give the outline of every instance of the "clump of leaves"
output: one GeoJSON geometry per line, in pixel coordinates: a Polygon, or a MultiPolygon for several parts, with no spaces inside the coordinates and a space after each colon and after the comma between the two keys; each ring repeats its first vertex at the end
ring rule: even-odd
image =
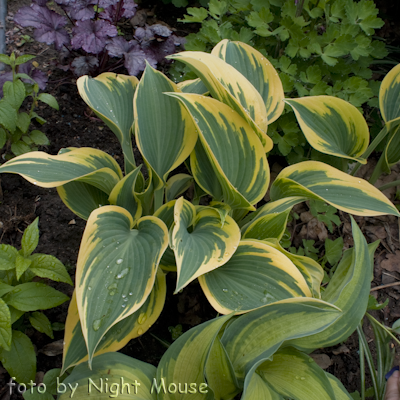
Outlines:
{"type": "Polygon", "coordinates": [[[61,67],[65,70],[70,69],[78,76],[112,70],[122,65],[121,58],[124,60],[124,64],[130,75],[135,75],[144,70],[146,61],[155,68],[158,63],[163,62],[165,56],[175,52],[176,47],[183,43],[183,39],[178,37],[166,26],[159,24],[137,28],[133,37],[129,42],[122,36],[121,24],[124,20],[135,15],[137,4],[132,0],[55,0],[66,15],[61,15],[53,10],[48,8],[45,0],[34,0],[30,7],[22,7],[14,17],[14,22],[23,27],[31,27],[35,28],[33,36],[38,41],[49,45],[53,44],[56,50],[68,52],[66,65],[61,67]],[[115,57],[120,58],[116,62],[109,64],[108,59],[115,57]],[[73,25],[72,29],[67,29],[68,20],[73,25]]]}
{"type": "Polygon", "coordinates": [[[44,89],[46,85],[47,79],[44,73],[35,69],[33,63],[29,62],[36,57],[29,55],[24,55],[16,58],[14,53],[10,56],[0,54],[0,61],[11,67],[11,71],[0,75],[0,86],[1,90],[0,95],[3,96],[0,102],[0,149],[5,148],[3,158],[8,159],[31,151],[38,150],[38,145],[45,145],[49,144],[49,140],[44,133],[37,129],[29,130],[32,120],[36,120],[39,124],[43,125],[46,121],[35,112],[35,108],[39,100],[58,110],[58,104],[56,100],[52,95],[45,93],[39,93],[39,89],[44,89]],[[30,98],[31,103],[29,111],[24,111],[20,108],[27,98],[30,98]]]}
{"type": "MultiPolygon", "coordinates": [[[[356,1],[350,0],[311,0],[307,1],[283,0],[258,1],[210,0],[208,7],[188,8],[183,22],[202,24],[199,33],[188,35],[185,47],[189,50],[210,51],[212,47],[222,39],[245,42],[264,54],[277,70],[287,98],[323,95],[336,96],[349,102],[359,108],[364,105],[378,106],[377,98],[379,86],[379,82],[372,80],[373,72],[370,67],[375,59],[382,59],[388,54],[383,41],[373,39],[375,30],[382,27],[384,23],[377,15],[378,11],[373,1],[367,0],[356,1]]],[[[284,155],[290,164],[312,158],[320,160],[346,171],[347,165],[338,160],[336,162],[309,147],[297,124],[293,113],[287,105],[284,115],[269,126],[268,133],[276,145],[271,154],[284,155]]],[[[180,80],[186,69],[178,66],[172,73],[175,79],[180,80]]]]}
{"type": "Polygon", "coordinates": [[[54,256],[36,253],[32,254],[39,242],[38,217],[34,222],[28,226],[23,235],[21,243],[21,250],[17,250],[12,245],[0,244],[0,312],[1,316],[0,353],[0,361],[9,374],[20,382],[34,380],[36,371],[36,357],[34,347],[28,336],[23,332],[27,326],[31,326],[38,331],[44,333],[53,339],[53,331],[51,323],[45,314],[40,311],[55,307],[70,299],[64,294],[36,278],[50,279],[57,282],[63,282],[72,285],[71,279],[63,264],[54,256]]]}

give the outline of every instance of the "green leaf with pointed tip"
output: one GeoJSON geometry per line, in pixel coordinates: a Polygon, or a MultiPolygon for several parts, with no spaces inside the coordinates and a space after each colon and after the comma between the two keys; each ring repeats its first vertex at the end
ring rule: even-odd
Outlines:
{"type": "Polygon", "coordinates": [[[369,145],[369,131],[368,126],[363,116],[357,108],[345,101],[341,99],[329,96],[309,96],[304,98],[285,100],[293,109],[300,126],[308,142],[317,150],[323,153],[339,157],[351,159],[359,162],[365,164],[367,160],[360,158],[369,145]]]}
{"type": "Polygon", "coordinates": [[[32,282],[28,282],[15,286],[13,290],[7,293],[3,298],[6,303],[22,311],[30,311],[43,310],[55,307],[70,299],[69,297],[57,290],[42,283],[32,282]]]}
{"type": "Polygon", "coordinates": [[[36,58],[36,56],[30,55],[20,55],[22,56],[18,56],[15,61],[15,65],[20,65],[29,61],[35,58],[36,58]]]}
{"type": "Polygon", "coordinates": [[[244,400],[283,400],[283,398],[278,394],[270,387],[267,384],[257,373],[253,373],[245,389],[241,399],[244,400]]]}
{"type": "Polygon", "coordinates": [[[4,348],[5,350],[9,351],[10,349],[12,337],[11,322],[11,316],[10,311],[6,303],[0,297],[0,317],[1,315],[0,322],[0,348],[4,348]]]}
{"type": "MultiPolygon", "coordinates": [[[[150,294],[142,306],[136,311],[113,326],[104,336],[96,350],[95,356],[105,353],[119,350],[127,344],[132,339],[140,336],[148,330],[156,321],[161,313],[164,305],[166,293],[166,281],[164,273],[158,269],[154,286],[150,294]]],[[[73,366],[82,362],[87,361],[87,348],[82,333],[75,293],[74,291],[69,307],[65,329],[63,360],[63,371],[73,366]]],[[[115,290],[114,295],[120,295],[115,284],[110,290],[115,290]]],[[[128,292],[128,296],[132,296],[134,292],[128,292]]]]}
{"type": "MultiPolygon", "coordinates": [[[[150,391],[156,374],[156,369],[153,365],[145,363],[123,354],[114,352],[116,353],[108,353],[97,356],[93,360],[91,369],[89,369],[86,363],[81,364],[74,368],[72,372],[63,382],[67,388],[71,387],[76,388],[73,398],[76,400],[84,400],[90,397],[98,399],[109,398],[115,395],[124,400],[135,398],[142,400],[157,400],[157,394],[150,391]],[[107,381],[107,390],[105,385],[107,381]]],[[[70,389],[58,396],[58,400],[69,400],[72,394],[70,389]]]]}
{"type": "Polygon", "coordinates": [[[32,262],[31,260],[22,256],[18,254],[15,262],[16,274],[17,280],[19,280],[23,273],[28,269],[32,262]]]}
{"type": "Polygon", "coordinates": [[[56,257],[49,255],[36,253],[29,257],[32,262],[29,268],[34,274],[42,278],[48,278],[56,282],[63,282],[73,286],[72,281],[64,265],[56,257]]]}
{"type": "Polygon", "coordinates": [[[336,400],[353,400],[353,398],[347,391],[343,385],[336,377],[331,374],[327,372],[325,372],[326,375],[334,392],[336,400]]]}
{"type": "Polygon", "coordinates": [[[32,326],[38,331],[44,333],[51,338],[54,339],[53,331],[52,330],[51,323],[47,317],[46,316],[46,315],[40,312],[34,312],[30,315],[29,316],[29,320],[32,326]]]}
{"type": "Polygon", "coordinates": [[[168,179],[166,183],[165,193],[166,201],[168,202],[176,198],[180,195],[186,192],[192,185],[193,181],[193,176],[186,174],[177,174],[168,179]]]}
{"type": "Polygon", "coordinates": [[[40,93],[37,98],[41,101],[48,105],[54,109],[59,110],[59,106],[57,101],[54,96],[51,95],[47,93],[40,93]]]}
{"type": "Polygon", "coordinates": [[[202,95],[206,95],[209,91],[200,78],[198,78],[193,80],[188,80],[180,82],[177,85],[180,90],[185,93],[194,93],[202,95]]]}
{"type": "Polygon", "coordinates": [[[267,113],[268,125],[275,121],[282,114],[284,107],[283,101],[284,97],[283,87],[276,70],[267,59],[259,52],[252,47],[244,43],[238,42],[232,42],[226,39],[218,43],[210,53],[222,59],[237,70],[250,81],[260,94],[263,99],[267,113]]]}
{"type": "Polygon", "coordinates": [[[343,211],[356,215],[365,216],[372,216],[388,214],[399,216],[400,214],[391,202],[376,188],[363,179],[351,176],[326,164],[316,161],[306,161],[285,168],[277,177],[271,187],[270,195],[272,200],[276,200],[290,196],[302,196],[312,199],[324,200],[326,202],[343,211]]]}
{"type": "Polygon", "coordinates": [[[193,149],[197,140],[197,133],[191,118],[183,106],[174,99],[164,94],[164,92],[179,92],[178,87],[164,75],[147,65],[136,92],[134,100],[134,111],[136,116],[135,127],[137,143],[139,149],[144,158],[152,168],[158,178],[158,185],[165,183],[168,173],[184,162],[193,149]]]}
{"type": "MultiPolygon", "coordinates": [[[[261,143],[255,133],[246,122],[236,112],[226,105],[212,98],[191,94],[168,93],[169,95],[177,98],[183,103],[190,113],[198,128],[201,143],[222,189],[224,201],[233,208],[246,208],[254,211],[253,205],[263,198],[268,187],[269,181],[269,166],[261,143]]],[[[198,178],[196,174],[200,169],[193,168],[194,177],[201,187],[205,177],[198,178]]],[[[197,163],[201,160],[198,156],[197,163]]]]}
{"type": "Polygon", "coordinates": [[[95,78],[91,78],[87,76],[80,77],[77,81],[77,85],[79,93],[88,106],[101,118],[117,137],[121,145],[124,154],[126,174],[131,172],[136,166],[132,148],[131,135],[132,126],[134,122],[133,105],[133,100],[136,88],[138,84],[138,79],[134,76],[129,76],[107,72],[101,74],[95,78]]]}
{"type": "Polygon", "coordinates": [[[400,63],[392,69],[386,75],[381,84],[379,94],[379,105],[382,116],[389,130],[400,123],[400,63]]]}
{"type": "Polygon", "coordinates": [[[12,106],[15,110],[19,110],[25,98],[25,87],[22,81],[18,79],[14,81],[6,81],[3,86],[3,91],[4,97],[12,106]]]}
{"type": "Polygon", "coordinates": [[[315,335],[304,338],[292,340],[292,345],[301,350],[310,352],[320,347],[327,347],[335,345],[345,340],[354,332],[365,313],[367,308],[370,289],[373,266],[373,254],[379,242],[367,245],[366,240],[352,217],[352,232],[354,240],[354,248],[345,252],[342,259],[335,272],[327,288],[322,295],[322,299],[340,308],[343,312],[338,319],[328,329],[315,335]]]}
{"type": "Polygon", "coordinates": [[[7,270],[14,269],[15,267],[15,262],[18,255],[18,252],[13,246],[4,244],[0,244],[0,270],[7,270]]]}
{"type": "MultiPolygon", "coordinates": [[[[195,327],[186,332],[173,342],[161,359],[157,371],[157,382],[164,380],[167,384],[172,383],[185,382],[195,384],[198,391],[189,397],[194,400],[208,399],[206,391],[210,392],[205,381],[204,372],[208,354],[219,331],[222,327],[231,317],[230,315],[210,320],[195,327]]],[[[182,399],[182,395],[178,393],[170,393],[168,392],[162,395],[163,400],[182,399]]]]}
{"type": "Polygon", "coordinates": [[[0,281],[0,297],[2,297],[9,292],[14,289],[14,286],[9,285],[4,283],[0,281]]]}
{"type": "Polygon", "coordinates": [[[34,348],[32,343],[28,336],[19,331],[13,330],[12,333],[12,339],[10,351],[0,348],[0,360],[3,366],[16,382],[27,383],[32,380],[35,381],[36,367],[36,357],[34,348]]]}
{"type": "Polygon", "coordinates": [[[39,241],[39,232],[38,227],[39,217],[37,217],[25,230],[22,237],[21,244],[22,250],[22,254],[25,258],[26,257],[30,256],[37,246],[39,241]]]}
{"type": "Polygon", "coordinates": [[[3,99],[0,100],[0,123],[4,128],[13,133],[15,131],[17,122],[17,112],[15,108],[3,98],[3,99]]]}
{"type": "Polygon", "coordinates": [[[251,127],[258,136],[266,152],[272,149],[273,145],[272,141],[266,134],[268,124],[267,115],[263,99],[255,87],[236,69],[216,56],[201,52],[196,52],[186,51],[173,55],[167,56],[167,58],[177,60],[189,65],[202,80],[204,84],[214,98],[224,103],[237,112],[251,127]]]}
{"type": "Polygon", "coordinates": [[[222,338],[222,342],[233,365],[238,379],[244,379],[247,373],[255,366],[271,357],[281,346],[284,342],[296,338],[307,337],[315,333],[323,331],[339,318],[341,311],[335,306],[317,299],[301,298],[297,299],[289,299],[274,303],[242,315],[231,323],[226,329],[222,338]]]}
{"type": "Polygon", "coordinates": [[[165,225],[159,218],[148,216],[137,220],[137,229],[133,229],[134,221],[130,213],[126,210],[117,206],[104,206],[92,213],[87,223],[83,236],[77,263],[76,278],[76,294],[83,335],[85,339],[89,355],[89,364],[102,338],[111,327],[140,308],[151,292],[155,280],[157,268],[161,257],[168,243],[168,233],[165,225]],[[122,296],[113,296],[118,291],[122,296]],[[129,296],[132,291],[133,295],[129,296]]]}
{"type": "Polygon", "coordinates": [[[27,113],[21,112],[19,112],[17,118],[17,126],[23,134],[27,132],[30,125],[31,119],[27,113]]]}
{"type": "Polygon", "coordinates": [[[198,212],[192,204],[181,197],[176,201],[174,211],[174,220],[175,224],[171,233],[170,244],[174,251],[177,265],[177,285],[175,293],[183,288],[196,278],[223,265],[231,258],[237,247],[240,239],[240,229],[231,217],[227,216],[222,227],[219,213],[211,207],[203,208],[198,212]],[[192,226],[192,232],[187,230],[192,226]]]}
{"type": "Polygon", "coordinates": [[[137,199],[135,191],[135,186],[136,180],[140,172],[141,165],[127,175],[117,183],[110,194],[108,199],[110,204],[119,206],[124,208],[130,212],[134,220],[137,220],[142,214],[142,206],[139,200],[137,199]]]}
{"type": "Polygon", "coordinates": [[[239,314],[288,298],[299,297],[311,297],[311,293],[302,275],[293,263],[282,253],[263,242],[254,240],[243,240],[229,261],[222,266],[200,277],[199,281],[206,296],[210,303],[219,313],[226,314],[234,311],[239,314]]]}

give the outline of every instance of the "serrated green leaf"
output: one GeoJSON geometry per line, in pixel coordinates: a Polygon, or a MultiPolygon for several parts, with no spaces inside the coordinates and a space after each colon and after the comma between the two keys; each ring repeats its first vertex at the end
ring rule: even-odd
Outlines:
{"type": "Polygon", "coordinates": [[[204,8],[203,7],[197,8],[193,7],[189,7],[186,11],[191,15],[184,15],[184,19],[178,19],[179,22],[185,22],[189,23],[196,22],[201,22],[206,18],[208,17],[208,11],[204,8]]]}
{"type": "Polygon", "coordinates": [[[21,80],[16,80],[14,81],[6,81],[3,86],[3,93],[4,97],[10,104],[14,109],[18,110],[22,104],[25,98],[25,87],[21,80]]]}
{"type": "Polygon", "coordinates": [[[40,312],[33,312],[33,313],[29,315],[29,320],[32,326],[38,331],[44,333],[48,336],[53,339],[54,337],[51,325],[51,323],[45,314],[44,314],[40,312]]]}
{"type": "Polygon", "coordinates": [[[36,275],[43,278],[48,278],[54,281],[59,282],[64,282],[72,286],[73,284],[71,279],[64,265],[55,257],[50,255],[42,254],[34,254],[29,258],[32,262],[29,268],[36,275]]]}

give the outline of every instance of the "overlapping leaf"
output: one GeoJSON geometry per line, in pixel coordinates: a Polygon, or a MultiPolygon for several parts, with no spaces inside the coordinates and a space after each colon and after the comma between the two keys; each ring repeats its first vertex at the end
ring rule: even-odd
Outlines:
{"type": "MultiPolygon", "coordinates": [[[[140,336],[150,328],[158,318],[164,306],[166,291],[166,282],[164,273],[158,269],[155,284],[150,294],[142,306],[136,311],[113,326],[104,336],[96,350],[95,356],[108,352],[117,351],[126,345],[132,339],[140,336]]],[[[75,365],[87,360],[87,348],[82,333],[75,293],[75,291],[69,306],[65,329],[63,360],[63,371],[75,365]]],[[[118,295],[116,286],[114,295],[118,295]]]]}
{"type": "Polygon", "coordinates": [[[379,104],[381,113],[384,120],[389,129],[399,124],[400,122],[400,63],[390,71],[385,77],[382,82],[380,87],[379,98],[379,104]]]}
{"type": "Polygon", "coordinates": [[[101,74],[95,78],[84,76],[80,77],[77,81],[77,85],[79,93],[88,106],[99,116],[114,133],[117,137],[122,147],[124,153],[126,173],[130,172],[135,166],[131,140],[131,131],[134,119],[133,110],[133,99],[136,88],[138,84],[138,79],[134,76],[129,76],[107,72],[101,74]]]}
{"type": "Polygon", "coordinates": [[[196,208],[182,197],[176,201],[174,211],[174,227],[171,233],[170,242],[170,246],[174,250],[178,274],[176,292],[180,290],[197,277],[215,269],[226,263],[233,255],[238,245],[240,238],[240,229],[231,217],[227,216],[223,225],[219,213],[211,207],[203,207],[200,211],[196,212],[196,208]],[[187,230],[192,226],[191,233],[187,230]]]}
{"type": "MultiPolygon", "coordinates": [[[[212,98],[191,94],[170,93],[170,95],[179,99],[190,112],[198,128],[200,140],[205,153],[196,154],[197,145],[195,151],[197,164],[201,164],[203,156],[207,156],[210,164],[195,166],[192,171],[196,180],[205,191],[213,189],[210,185],[202,185],[209,177],[203,176],[199,177],[198,173],[208,172],[212,166],[213,175],[216,175],[223,194],[224,201],[233,208],[246,208],[254,211],[253,205],[263,198],[269,183],[269,168],[265,153],[258,138],[248,124],[233,110],[226,105],[212,98]]],[[[217,185],[217,193],[210,192],[217,200],[221,200],[217,185]]]]}
{"type": "Polygon", "coordinates": [[[218,43],[210,53],[222,59],[237,70],[250,81],[260,94],[263,99],[267,113],[268,125],[275,121],[282,114],[284,107],[283,99],[284,95],[282,83],[275,69],[267,59],[259,52],[252,47],[242,42],[232,42],[226,39],[218,43]]]}
{"type": "Polygon", "coordinates": [[[369,131],[368,126],[362,114],[358,111],[356,107],[341,99],[329,96],[309,96],[304,98],[285,100],[293,109],[300,126],[309,143],[317,150],[323,153],[355,160],[361,163],[365,164],[366,160],[361,157],[367,148],[369,143],[369,131]]]}
{"type": "Polygon", "coordinates": [[[265,151],[271,150],[273,146],[272,140],[266,134],[268,124],[267,115],[263,99],[257,90],[239,71],[216,56],[207,53],[186,51],[173,55],[168,56],[167,58],[178,60],[190,66],[201,79],[213,97],[218,100],[226,104],[244,118],[257,134],[264,147],[265,151]]]}
{"type": "Polygon", "coordinates": [[[303,196],[312,199],[316,199],[323,200],[328,203],[339,209],[354,215],[369,216],[388,214],[399,216],[400,214],[391,202],[376,188],[361,178],[356,178],[349,175],[321,162],[313,161],[306,161],[286,168],[279,174],[271,187],[270,195],[272,200],[278,200],[285,197],[292,196],[303,196]]]}
{"type": "Polygon", "coordinates": [[[164,95],[164,92],[180,92],[176,85],[161,73],[155,70],[148,65],[137,88],[134,100],[134,112],[137,119],[135,123],[137,144],[143,156],[154,171],[159,181],[165,183],[168,173],[182,163],[189,155],[193,149],[197,140],[197,134],[194,123],[183,106],[173,98],[164,95]]]}
{"type": "Polygon", "coordinates": [[[144,217],[138,220],[137,229],[133,229],[134,223],[132,216],[127,210],[116,206],[106,206],[94,211],[89,218],[82,240],[77,264],[76,281],[76,295],[82,330],[87,346],[90,361],[100,341],[106,332],[114,325],[139,309],[146,300],[152,289],[159,261],[167,245],[167,229],[165,225],[160,219],[153,217],[144,217]]]}
{"type": "Polygon", "coordinates": [[[200,277],[199,281],[206,296],[211,304],[219,313],[226,314],[234,311],[239,314],[285,299],[295,297],[311,297],[311,293],[307,284],[302,275],[290,259],[280,252],[263,242],[254,240],[243,240],[230,260],[222,266],[200,277]]]}

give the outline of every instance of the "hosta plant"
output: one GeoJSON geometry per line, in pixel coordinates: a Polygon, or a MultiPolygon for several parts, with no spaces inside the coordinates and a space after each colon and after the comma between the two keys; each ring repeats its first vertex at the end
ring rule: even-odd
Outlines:
{"type": "Polygon", "coordinates": [[[0,360],[3,366],[13,378],[20,382],[28,382],[35,379],[36,369],[36,354],[31,340],[24,332],[27,321],[35,329],[53,338],[53,331],[51,323],[45,314],[40,311],[55,307],[70,299],[64,294],[37,278],[47,279],[72,285],[71,279],[63,264],[55,256],[37,253],[32,254],[37,247],[39,239],[38,218],[27,227],[22,236],[21,247],[19,251],[10,245],[0,244],[0,313],[1,317],[0,330],[0,360]]]}
{"type": "MultiPolygon", "coordinates": [[[[211,53],[185,52],[170,57],[188,64],[201,79],[177,85],[148,65],[140,81],[133,77],[106,73],[93,79],[86,76],[78,79],[78,89],[83,99],[118,137],[124,154],[124,173],[113,158],[100,150],[88,148],[65,148],[55,156],[40,152],[20,156],[1,166],[0,171],[20,174],[32,183],[44,187],[56,187],[64,203],[87,222],[77,261],[76,288],[69,309],[66,325],[63,371],[80,363],[69,379],[83,380],[109,370],[127,377],[152,381],[156,370],[113,353],[150,328],[162,310],[166,292],[165,271],[176,270],[176,293],[197,278],[207,298],[218,313],[225,315],[197,327],[177,339],[163,358],[157,371],[157,382],[163,378],[170,384],[207,382],[215,393],[215,398],[230,399],[243,390],[243,398],[349,398],[341,385],[311,362],[307,354],[317,348],[336,344],[346,339],[356,328],[366,310],[372,272],[372,257],[377,244],[368,245],[353,220],[354,248],[345,252],[326,290],[321,289],[323,268],[313,259],[288,252],[279,244],[285,232],[290,211],[294,205],[309,199],[322,200],[342,211],[361,216],[389,214],[399,216],[397,209],[380,191],[362,179],[353,177],[321,162],[309,161],[285,168],[271,184],[266,153],[272,149],[273,143],[266,133],[269,125],[281,115],[285,102],[295,109],[306,137],[320,152],[364,163],[362,155],[369,143],[368,127],[360,112],[342,99],[326,96],[285,100],[281,82],[275,70],[264,56],[246,44],[224,40],[211,53]],[[131,135],[143,158],[144,166],[136,166],[131,135]],[[305,388],[305,378],[319,386],[314,397],[305,388]],[[257,208],[269,187],[271,201],[257,208]],[[184,162],[178,174],[172,172],[184,162]]],[[[177,393],[163,393],[160,398],[182,398],[177,393]]]]}

